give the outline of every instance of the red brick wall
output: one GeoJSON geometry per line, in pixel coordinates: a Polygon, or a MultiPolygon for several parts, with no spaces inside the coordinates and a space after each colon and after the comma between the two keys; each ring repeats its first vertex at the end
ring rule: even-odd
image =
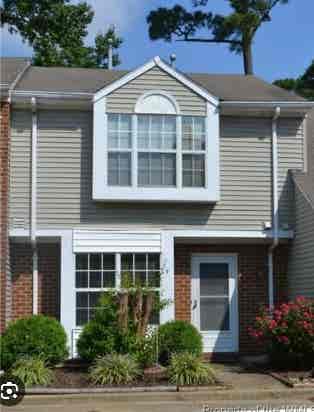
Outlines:
{"type": "MultiPolygon", "coordinates": [[[[262,305],[267,305],[268,301],[268,274],[267,259],[268,247],[265,245],[176,245],[175,250],[175,318],[190,321],[191,315],[191,283],[190,279],[191,263],[191,254],[196,253],[238,253],[238,295],[239,317],[239,347],[241,353],[257,352],[261,350],[252,340],[247,333],[248,327],[253,325],[254,319],[262,305]]],[[[286,275],[287,261],[287,247],[280,248],[276,254],[275,263],[276,278],[275,283],[275,288],[278,295],[279,289],[283,284],[286,275]]]]}
{"type": "Polygon", "coordinates": [[[9,134],[10,112],[10,105],[6,102],[1,102],[0,113],[0,332],[4,331],[6,320],[7,298],[8,289],[7,291],[7,277],[8,255],[8,209],[9,175],[9,147],[10,141],[9,134]]]}
{"type": "MultiPolygon", "coordinates": [[[[39,265],[38,268],[38,312],[46,315],[55,317],[59,319],[60,315],[60,246],[57,244],[40,244],[38,250],[39,265]]],[[[15,243],[11,245],[11,262],[12,284],[12,315],[13,319],[24,317],[32,314],[32,253],[30,245],[15,243]]]]}

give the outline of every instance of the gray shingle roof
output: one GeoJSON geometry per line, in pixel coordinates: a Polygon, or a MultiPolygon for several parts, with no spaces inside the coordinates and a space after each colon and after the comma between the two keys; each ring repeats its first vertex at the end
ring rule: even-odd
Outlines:
{"type": "Polygon", "coordinates": [[[24,58],[0,58],[0,83],[2,89],[8,89],[16,79],[19,74],[23,71],[28,63],[29,63],[30,59],[24,58]]]}
{"type": "MultiPolygon", "coordinates": [[[[41,67],[31,67],[25,74],[18,85],[17,90],[32,91],[76,92],[93,93],[98,90],[125,75],[129,71],[96,69],[71,68],[51,67],[47,68],[41,67]]],[[[270,84],[254,76],[234,75],[226,75],[206,74],[190,73],[185,75],[212,94],[223,100],[254,101],[305,101],[302,98],[280,88],[270,84]]]]}

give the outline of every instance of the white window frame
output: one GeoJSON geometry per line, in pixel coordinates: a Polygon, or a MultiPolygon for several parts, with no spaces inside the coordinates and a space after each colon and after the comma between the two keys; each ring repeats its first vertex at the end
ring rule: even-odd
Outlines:
{"type": "MultiPolygon", "coordinates": [[[[122,255],[132,255],[132,276],[134,281],[136,272],[146,272],[146,283],[148,279],[149,272],[158,272],[158,270],[148,270],[148,255],[159,255],[159,262],[160,282],[159,287],[151,287],[150,290],[157,292],[162,296],[161,288],[162,260],[162,256],[161,252],[134,251],[130,252],[104,252],[100,251],[98,252],[92,251],[94,252],[75,252],[74,267],[75,278],[74,282],[75,300],[75,328],[81,328],[85,325],[78,325],[77,320],[77,309],[88,309],[88,320],[90,320],[90,311],[98,307],[89,306],[85,307],[77,307],[77,293],[102,293],[111,291],[113,292],[121,289],[121,276],[123,272],[122,267],[122,255]],[[97,288],[93,287],[90,287],[89,283],[90,273],[99,271],[90,269],[90,254],[101,254],[101,279],[102,287],[97,288]],[[87,287],[76,287],[76,272],[88,272],[88,283],[87,287]],[[114,255],[115,261],[115,265],[113,270],[103,270],[103,254],[114,255]],[[115,277],[114,279],[115,287],[103,287],[103,272],[115,272],[115,277]],[[76,264],[76,255],[80,254],[84,254],[88,255],[88,265],[87,269],[77,269],[76,264]],[[146,266],[145,270],[136,270],[135,261],[135,255],[146,255],[146,266]]],[[[159,315],[161,319],[161,313],[159,315]]]]}
{"type": "MultiPolygon", "coordinates": [[[[138,113],[131,114],[132,118],[132,135],[131,186],[109,186],[107,176],[108,158],[107,135],[108,114],[106,110],[106,97],[94,102],[94,146],[93,169],[93,199],[101,201],[134,201],[157,202],[217,202],[220,198],[219,165],[219,113],[217,107],[208,102],[206,106],[207,108],[207,114],[205,117],[205,130],[206,134],[205,139],[206,146],[205,153],[205,187],[182,187],[182,116],[180,112],[176,113],[177,138],[176,157],[176,186],[162,186],[158,187],[138,186],[137,147],[137,127],[138,113]]],[[[141,113],[144,114],[163,114],[161,108],[154,113],[141,113]]],[[[155,91],[148,95],[161,95],[163,92],[155,91]]],[[[178,111],[178,105],[174,103],[173,107],[178,111]]],[[[176,101],[172,96],[170,101],[176,101]]],[[[142,95],[138,101],[143,100],[142,95]]],[[[197,152],[188,151],[192,154],[197,152]]],[[[166,98],[170,99],[168,93],[166,98]]],[[[137,111],[139,111],[137,104],[137,111]]]]}

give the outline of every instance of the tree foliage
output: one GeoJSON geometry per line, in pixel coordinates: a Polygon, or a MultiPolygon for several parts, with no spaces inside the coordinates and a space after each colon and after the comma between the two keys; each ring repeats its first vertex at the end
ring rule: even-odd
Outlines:
{"type": "MultiPolygon", "coordinates": [[[[34,53],[33,60],[35,65],[46,66],[89,67],[101,67],[106,68],[108,64],[108,39],[112,38],[112,46],[116,51],[120,46],[123,40],[117,36],[114,29],[110,28],[105,34],[100,33],[95,37],[94,46],[86,46],[84,42],[88,33],[88,25],[92,22],[94,15],[92,8],[86,3],[71,4],[69,0],[3,0],[1,10],[1,26],[7,25],[10,33],[19,33],[24,41],[33,47],[34,53]]],[[[119,58],[116,52],[113,57],[113,65],[119,64],[119,58]]]]}
{"type": "Polygon", "coordinates": [[[303,75],[295,79],[293,78],[280,79],[275,81],[274,84],[282,88],[287,90],[292,91],[300,95],[309,100],[314,100],[314,59],[303,75]]]}
{"type": "Polygon", "coordinates": [[[286,3],[290,0],[228,0],[230,6],[232,10],[229,15],[225,15],[215,14],[206,9],[209,2],[208,0],[192,0],[193,8],[202,7],[192,12],[187,11],[182,5],[175,5],[172,9],[162,7],[155,10],[151,11],[147,17],[147,21],[149,25],[149,35],[152,40],[163,39],[167,41],[171,41],[173,37],[186,42],[221,43],[228,44],[232,52],[243,54],[244,64],[244,69],[246,74],[253,74],[252,45],[256,32],[263,23],[271,21],[271,11],[277,5],[286,3]],[[196,36],[201,32],[206,31],[210,33],[209,37],[196,36]]]}

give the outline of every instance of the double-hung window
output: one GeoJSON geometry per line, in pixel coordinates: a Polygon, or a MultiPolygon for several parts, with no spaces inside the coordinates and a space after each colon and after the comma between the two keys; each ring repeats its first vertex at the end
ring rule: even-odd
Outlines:
{"type": "MultiPolygon", "coordinates": [[[[76,299],[76,326],[82,326],[93,318],[95,312],[99,306],[99,300],[102,294],[120,288],[122,283],[123,276],[127,276],[133,285],[151,288],[159,297],[160,289],[160,253],[125,253],[121,254],[109,253],[77,253],[75,261],[76,275],[75,283],[76,299]]],[[[152,324],[159,323],[159,313],[153,313],[150,322],[152,324]]]]}
{"type": "Polygon", "coordinates": [[[131,163],[132,139],[131,116],[120,114],[112,114],[108,116],[108,185],[113,186],[131,186],[131,163]]]}
{"type": "Polygon", "coordinates": [[[138,126],[137,131],[138,165],[138,186],[149,187],[160,187],[165,186],[176,187],[176,116],[142,115],[138,115],[137,122],[138,126]]]}
{"type": "Polygon", "coordinates": [[[205,165],[206,145],[205,122],[204,117],[198,117],[184,116],[182,119],[182,161],[183,183],[183,187],[205,187],[205,165]]]}

